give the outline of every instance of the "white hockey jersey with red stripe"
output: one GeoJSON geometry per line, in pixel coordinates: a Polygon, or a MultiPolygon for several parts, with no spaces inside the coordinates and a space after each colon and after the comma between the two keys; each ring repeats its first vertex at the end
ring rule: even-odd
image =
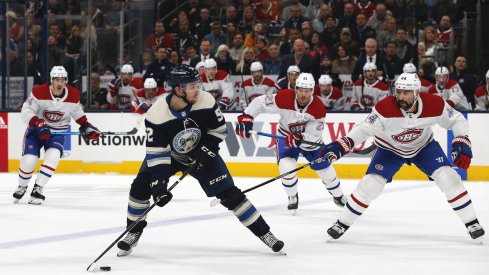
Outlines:
{"type": "Polygon", "coordinates": [[[358,105],[363,109],[369,108],[371,109],[378,102],[385,98],[389,95],[389,89],[387,84],[378,80],[376,80],[373,84],[369,84],[365,81],[358,79],[354,84],[352,94],[352,104],[351,102],[352,107],[358,105]]]}
{"type": "Polygon", "coordinates": [[[273,94],[277,92],[274,81],[267,77],[263,77],[261,82],[257,84],[254,83],[253,78],[248,79],[243,82],[243,92],[241,96],[240,103],[242,109],[245,109],[252,100],[259,96],[264,95],[268,95],[273,94]]]}
{"type": "Polygon", "coordinates": [[[238,105],[239,99],[237,92],[235,91],[233,83],[230,81],[229,74],[222,70],[217,70],[214,80],[208,80],[205,73],[201,74],[203,90],[211,93],[216,100],[217,103],[220,103],[221,101],[225,102],[226,110],[235,110],[238,105]]]}
{"type": "Polygon", "coordinates": [[[319,85],[316,85],[314,91],[314,95],[318,96],[319,98],[323,103],[323,104],[328,111],[333,110],[343,110],[344,106],[344,99],[342,91],[337,87],[332,85],[331,86],[332,91],[326,96],[322,95],[320,91],[319,85]]]}
{"type": "Polygon", "coordinates": [[[420,93],[418,101],[418,109],[416,113],[407,113],[402,109],[400,109],[394,96],[390,96],[379,102],[365,120],[351,130],[347,135],[353,140],[355,144],[360,144],[369,137],[374,136],[374,142],[379,147],[391,151],[400,156],[405,158],[409,158],[414,156],[424,148],[433,138],[433,132],[431,126],[438,124],[443,128],[452,130],[455,137],[460,136],[467,136],[469,132],[469,124],[462,114],[454,109],[440,97],[425,93],[420,93]]]}
{"type": "Polygon", "coordinates": [[[431,86],[427,93],[434,94],[440,96],[445,100],[453,107],[460,111],[472,110],[468,102],[466,97],[463,92],[457,81],[453,80],[454,79],[450,79],[446,85],[444,89],[436,85],[431,86]]]}
{"type": "Polygon", "coordinates": [[[121,78],[112,80],[108,85],[109,91],[107,95],[107,100],[109,104],[109,109],[114,110],[126,110],[130,109],[131,103],[134,98],[134,96],[139,89],[143,88],[141,82],[141,81],[133,79],[130,83],[124,84],[121,78]]]}
{"type": "Polygon", "coordinates": [[[66,130],[70,124],[71,118],[75,119],[77,123],[81,125],[87,121],[87,119],[80,103],[80,93],[78,89],[70,86],[66,86],[62,97],[55,97],[52,93],[49,84],[44,84],[34,88],[29,98],[23,104],[21,112],[21,116],[23,121],[30,126],[34,125],[35,120],[40,119],[44,119],[53,132],[66,130]]]}
{"type": "Polygon", "coordinates": [[[489,84],[485,83],[478,86],[475,91],[475,101],[476,105],[475,110],[489,110],[489,84]]]}
{"type": "MultiPolygon", "coordinates": [[[[313,96],[309,103],[301,110],[297,104],[295,90],[289,89],[279,91],[277,94],[269,95],[263,95],[255,98],[243,112],[254,117],[262,113],[275,113],[280,115],[279,126],[278,132],[285,136],[294,133],[302,133],[304,140],[320,143],[322,143],[322,131],[324,127],[324,119],[326,114],[326,110],[320,99],[316,96],[313,96]]],[[[317,147],[302,143],[300,147],[305,150],[309,151],[317,149],[317,147]]]]}
{"type": "Polygon", "coordinates": [[[145,112],[144,110],[140,109],[141,104],[145,103],[149,106],[152,106],[156,100],[164,94],[167,92],[163,89],[158,87],[156,93],[154,97],[150,99],[147,98],[146,95],[144,88],[137,91],[136,95],[132,101],[131,104],[131,110],[132,112],[136,112],[140,114],[144,114],[145,112]]]}
{"type": "Polygon", "coordinates": [[[419,78],[421,82],[421,87],[420,91],[423,92],[428,92],[428,91],[434,84],[427,80],[421,77],[419,77],[419,78]]]}

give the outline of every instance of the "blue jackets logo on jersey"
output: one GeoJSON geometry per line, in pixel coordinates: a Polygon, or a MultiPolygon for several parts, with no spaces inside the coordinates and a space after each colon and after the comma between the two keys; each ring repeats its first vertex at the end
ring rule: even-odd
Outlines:
{"type": "Polygon", "coordinates": [[[420,137],[423,131],[423,129],[409,129],[397,135],[392,135],[392,138],[397,141],[404,144],[413,142],[415,140],[420,137]]]}
{"type": "Polygon", "coordinates": [[[173,140],[173,147],[177,153],[185,154],[189,152],[196,147],[199,142],[201,138],[201,132],[199,128],[189,128],[181,131],[177,134],[175,136],[173,140]]]}
{"type": "Polygon", "coordinates": [[[64,114],[64,113],[56,111],[49,111],[45,110],[43,113],[44,118],[49,122],[50,122],[54,123],[59,121],[63,118],[64,114]]]}

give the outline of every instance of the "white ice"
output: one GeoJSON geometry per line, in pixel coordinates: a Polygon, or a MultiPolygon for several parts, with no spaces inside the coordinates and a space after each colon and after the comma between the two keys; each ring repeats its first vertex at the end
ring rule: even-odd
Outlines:
{"type": "MultiPolygon", "coordinates": [[[[469,237],[464,226],[450,208],[444,196],[432,181],[395,181],[387,186],[383,193],[339,240],[327,242],[326,229],[333,224],[341,210],[334,205],[330,196],[317,179],[299,179],[300,206],[295,217],[286,208],[286,197],[279,180],[249,193],[248,197],[261,212],[276,236],[284,241],[287,257],[274,253],[240,224],[238,220],[222,206],[209,207],[210,202],[194,179],[187,177],[173,190],[174,200],[164,208],[154,207],[148,218],[149,224],[132,254],[124,258],[116,257],[117,247],[113,248],[98,262],[99,266],[112,266],[111,274],[332,274],[340,275],[351,274],[489,274],[489,240],[483,245],[469,237]]],[[[0,174],[0,274],[87,274],[86,268],[124,231],[128,193],[133,176],[106,175],[55,174],[45,189],[46,201],[40,206],[26,204],[33,182],[26,195],[19,204],[14,205],[12,195],[17,186],[17,174],[0,174]]],[[[489,182],[466,182],[467,187],[481,223],[489,230],[489,182]]],[[[257,178],[237,178],[235,183],[244,190],[267,179],[257,178]]],[[[357,180],[342,180],[345,193],[350,193],[357,184],[357,180]]]]}

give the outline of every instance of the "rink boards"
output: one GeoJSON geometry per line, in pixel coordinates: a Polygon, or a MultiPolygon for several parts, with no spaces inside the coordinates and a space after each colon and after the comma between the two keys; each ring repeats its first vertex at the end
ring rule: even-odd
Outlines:
{"type": "MultiPolygon", "coordinates": [[[[105,136],[98,141],[87,144],[78,136],[67,136],[65,144],[65,153],[56,172],[65,173],[107,173],[136,174],[145,153],[145,133],[143,125],[137,135],[127,136],[105,136]]],[[[234,134],[234,127],[238,114],[226,112],[225,117],[227,122],[228,138],[221,145],[220,153],[234,176],[244,176],[275,177],[278,173],[274,149],[274,140],[268,137],[256,136],[249,140],[243,140],[234,134]]],[[[26,126],[21,120],[20,113],[0,113],[0,172],[16,172],[19,166],[19,162],[22,152],[22,142],[26,126]]],[[[471,124],[470,137],[473,147],[474,156],[471,167],[467,172],[461,171],[462,177],[469,180],[489,180],[489,147],[486,143],[489,130],[485,127],[488,115],[484,114],[470,113],[465,115],[471,124]]],[[[87,113],[88,119],[102,131],[129,131],[135,125],[140,115],[129,113],[87,113]]],[[[327,115],[323,139],[328,142],[344,135],[357,123],[366,118],[367,114],[337,113],[332,113],[327,115]]],[[[334,164],[340,178],[360,178],[365,174],[371,155],[363,155],[351,154],[334,164]]],[[[255,119],[254,130],[276,134],[278,126],[278,115],[262,114],[255,119]]],[[[399,179],[427,179],[416,167],[404,166],[395,177],[399,179]]],[[[449,132],[439,127],[433,127],[435,138],[441,145],[446,154],[452,138],[449,132]]],[[[300,170],[299,175],[305,177],[317,177],[316,173],[308,169],[300,170]]],[[[371,140],[357,147],[362,148],[370,145],[371,140]]],[[[78,131],[78,125],[73,122],[72,131],[78,131]]],[[[305,159],[300,159],[299,162],[306,163],[305,159]]]]}

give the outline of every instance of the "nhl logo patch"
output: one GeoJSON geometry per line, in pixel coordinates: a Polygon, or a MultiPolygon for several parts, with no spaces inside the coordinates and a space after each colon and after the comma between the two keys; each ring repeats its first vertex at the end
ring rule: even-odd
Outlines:
{"type": "Polygon", "coordinates": [[[384,166],[380,164],[376,164],[375,166],[375,170],[376,169],[380,171],[382,171],[384,167],[382,167],[384,166]]]}

